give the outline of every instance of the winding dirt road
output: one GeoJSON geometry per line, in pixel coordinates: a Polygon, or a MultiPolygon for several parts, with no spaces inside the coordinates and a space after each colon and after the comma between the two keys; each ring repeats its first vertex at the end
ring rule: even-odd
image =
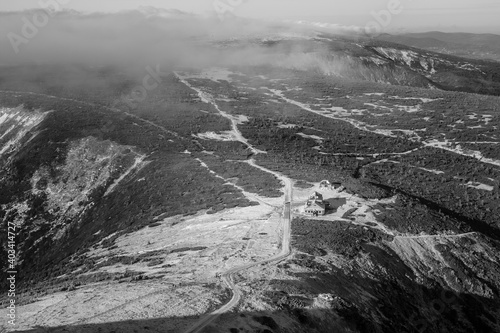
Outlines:
{"type": "MultiPolygon", "coordinates": [[[[240,272],[256,266],[275,263],[287,258],[291,253],[291,222],[292,218],[291,207],[293,196],[293,183],[291,179],[283,175],[256,164],[254,158],[246,161],[249,165],[267,173],[273,174],[276,177],[281,180],[285,187],[283,214],[282,216],[283,226],[282,234],[281,249],[279,253],[267,259],[256,262],[252,262],[241,266],[229,269],[221,274],[221,279],[232,292],[232,297],[230,301],[220,308],[213,312],[204,316],[185,332],[188,333],[195,333],[199,332],[214,321],[221,315],[233,309],[240,301],[242,297],[241,292],[234,282],[234,276],[240,272]]],[[[211,95],[192,85],[187,80],[187,78],[177,73],[175,73],[179,80],[197,93],[201,100],[214,106],[221,116],[229,120],[231,124],[231,131],[235,139],[244,144],[251,150],[254,155],[267,153],[260,150],[251,145],[238,129],[238,119],[220,109],[215,100],[211,95]]]]}
{"type": "Polygon", "coordinates": [[[240,290],[234,282],[234,276],[240,272],[256,266],[269,264],[278,262],[287,258],[291,253],[291,223],[292,217],[291,208],[293,193],[292,181],[287,177],[257,165],[252,159],[248,164],[253,165],[262,170],[273,174],[281,180],[285,185],[284,205],[282,218],[283,222],[283,231],[281,247],[281,251],[276,255],[264,260],[229,269],[221,274],[221,279],[232,292],[233,295],[230,301],[222,307],[211,313],[206,315],[203,317],[184,333],[197,333],[217,319],[220,315],[228,312],[240,302],[242,296],[240,290]]]}

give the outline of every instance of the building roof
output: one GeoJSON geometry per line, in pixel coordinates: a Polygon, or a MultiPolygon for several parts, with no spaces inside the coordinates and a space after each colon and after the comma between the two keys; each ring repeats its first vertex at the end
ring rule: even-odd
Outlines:
{"type": "Polygon", "coordinates": [[[323,195],[321,193],[315,192],[310,196],[311,201],[312,200],[318,200],[322,201],[323,199],[323,195]]]}
{"type": "Polygon", "coordinates": [[[306,209],[310,209],[311,208],[324,210],[325,209],[325,205],[322,203],[315,201],[313,202],[309,202],[311,203],[307,205],[306,209]]]}

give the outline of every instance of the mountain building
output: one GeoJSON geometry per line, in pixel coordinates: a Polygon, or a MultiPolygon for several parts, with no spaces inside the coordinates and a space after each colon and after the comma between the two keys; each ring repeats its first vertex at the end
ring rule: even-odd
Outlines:
{"type": "Polygon", "coordinates": [[[326,203],[324,202],[322,194],[318,193],[319,192],[314,192],[308,199],[305,204],[304,210],[307,215],[314,216],[321,216],[326,214],[326,203]]]}

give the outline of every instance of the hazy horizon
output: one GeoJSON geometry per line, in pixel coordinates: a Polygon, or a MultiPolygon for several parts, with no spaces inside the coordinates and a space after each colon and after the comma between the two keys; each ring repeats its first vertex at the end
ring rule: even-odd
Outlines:
{"type": "MultiPolygon", "coordinates": [[[[305,1],[293,0],[243,0],[230,2],[226,0],[192,0],[188,1],[174,0],[161,1],[157,0],[147,0],[143,1],[131,0],[103,0],[99,1],[91,0],[23,0],[19,1],[0,4],[0,12],[19,11],[41,8],[45,4],[56,2],[64,9],[73,10],[86,13],[93,12],[104,12],[111,13],[127,10],[133,10],[142,7],[152,7],[162,9],[175,9],[186,12],[203,15],[212,15],[217,14],[217,10],[243,17],[280,21],[284,20],[318,22],[350,27],[363,27],[375,19],[373,14],[386,10],[391,3],[391,0],[356,0],[350,3],[322,0],[305,1]]],[[[497,20],[500,15],[500,2],[485,0],[474,1],[470,0],[443,0],[439,2],[428,0],[424,0],[417,2],[410,0],[392,0],[399,2],[398,13],[391,16],[390,23],[383,27],[384,32],[418,32],[436,30],[446,32],[500,33],[500,25],[497,20]]]]}

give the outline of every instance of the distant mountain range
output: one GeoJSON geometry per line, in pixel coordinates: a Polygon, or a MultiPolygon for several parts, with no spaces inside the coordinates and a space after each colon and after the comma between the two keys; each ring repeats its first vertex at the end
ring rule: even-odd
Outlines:
{"type": "Polygon", "coordinates": [[[385,40],[381,37],[377,39],[371,39],[354,35],[342,35],[317,32],[313,33],[271,33],[225,39],[217,39],[209,41],[211,45],[219,48],[230,49],[236,49],[256,44],[270,52],[278,51],[284,55],[273,62],[281,67],[317,72],[329,76],[335,76],[339,78],[397,85],[494,95],[500,95],[500,65],[497,61],[459,56],[451,52],[438,52],[429,48],[417,47],[398,42],[385,40]]]}
{"type": "Polygon", "coordinates": [[[478,59],[487,59],[500,61],[500,35],[492,34],[455,33],[447,33],[435,31],[420,33],[413,33],[397,35],[383,34],[376,39],[388,41],[437,52],[478,59]]]}

